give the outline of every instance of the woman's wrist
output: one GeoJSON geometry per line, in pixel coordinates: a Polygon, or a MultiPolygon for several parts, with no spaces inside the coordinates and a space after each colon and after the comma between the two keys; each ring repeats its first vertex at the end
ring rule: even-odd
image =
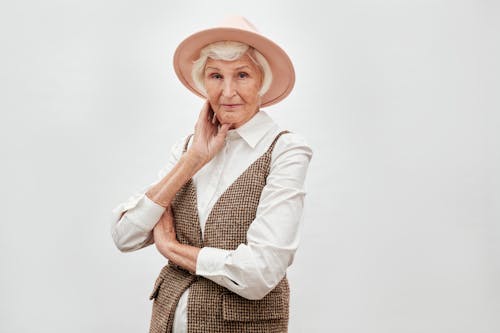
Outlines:
{"type": "Polygon", "coordinates": [[[182,155],[180,159],[173,169],[161,180],[157,184],[153,186],[146,192],[146,196],[152,201],[161,206],[166,208],[169,206],[171,201],[180,188],[200,169],[206,164],[206,161],[202,155],[192,151],[188,151],[182,155]]]}
{"type": "Polygon", "coordinates": [[[184,160],[184,162],[188,163],[197,171],[203,167],[209,160],[207,156],[203,154],[197,152],[190,149],[185,153],[181,156],[181,160],[184,160]]]}
{"type": "Polygon", "coordinates": [[[150,200],[156,204],[163,207],[164,208],[168,208],[169,204],[170,203],[164,202],[162,202],[158,197],[153,194],[151,190],[150,190],[144,194],[150,200]]]}

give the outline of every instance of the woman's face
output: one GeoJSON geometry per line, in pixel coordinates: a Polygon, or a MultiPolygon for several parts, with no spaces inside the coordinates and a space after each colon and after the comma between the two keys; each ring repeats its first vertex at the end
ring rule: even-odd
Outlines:
{"type": "Polygon", "coordinates": [[[215,60],[208,57],[205,67],[204,78],[204,82],[210,104],[221,124],[228,123],[233,124],[231,128],[237,128],[249,120],[258,112],[260,103],[260,97],[258,93],[261,87],[262,77],[261,72],[255,63],[246,54],[239,59],[232,61],[215,60]]]}

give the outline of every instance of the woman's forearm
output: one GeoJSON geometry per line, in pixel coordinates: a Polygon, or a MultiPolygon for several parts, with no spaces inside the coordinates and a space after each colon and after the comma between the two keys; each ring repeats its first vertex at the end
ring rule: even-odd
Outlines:
{"type": "Polygon", "coordinates": [[[227,133],[232,124],[220,124],[211,108],[207,99],[199,115],[198,120],[195,126],[195,131],[190,149],[182,155],[175,167],[158,183],[151,188],[146,194],[151,200],[164,207],[168,207],[175,195],[186,182],[200,169],[213,158],[224,145],[227,133]]]}
{"type": "Polygon", "coordinates": [[[196,247],[180,243],[176,238],[174,220],[169,206],[166,210],[153,230],[154,240],[156,246],[159,252],[171,262],[193,273],[193,275],[196,271],[197,259],[200,249],[196,247]]]}
{"type": "Polygon", "coordinates": [[[165,245],[165,253],[162,252],[163,255],[168,258],[168,260],[181,267],[189,271],[194,274],[196,272],[197,258],[200,251],[200,248],[176,242],[174,242],[165,245]]]}
{"type": "Polygon", "coordinates": [[[202,157],[188,151],[182,155],[178,162],[170,172],[160,181],[146,192],[147,197],[156,203],[164,207],[169,206],[175,195],[188,180],[193,177],[196,172],[206,163],[202,157]]]}

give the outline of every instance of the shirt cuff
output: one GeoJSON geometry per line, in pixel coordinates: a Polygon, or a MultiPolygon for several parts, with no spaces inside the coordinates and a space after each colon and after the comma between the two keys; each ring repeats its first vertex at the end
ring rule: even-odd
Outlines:
{"type": "Polygon", "coordinates": [[[140,199],[135,207],[127,211],[127,216],[130,221],[145,232],[150,232],[154,227],[165,211],[166,209],[154,202],[150,199],[144,194],[140,199]]]}
{"type": "Polygon", "coordinates": [[[197,259],[196,270],[196,275],[204,276],[208,278],[222,275],[224,270],[224,266],[228,256],[232,251],[217,248],[209,247],[203,247],[199,252],[197,259]]]}

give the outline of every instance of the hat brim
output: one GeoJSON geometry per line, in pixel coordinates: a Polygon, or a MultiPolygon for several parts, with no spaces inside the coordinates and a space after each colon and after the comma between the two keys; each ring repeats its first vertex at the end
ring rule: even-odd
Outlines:
{"type": "Polygon", "coordinates": [[[202,91],[199,91],[194,82],[191,75],[193,63],[199,58],[201,49],[209,44],[219,41],[236,41],[245,43],[255,48],[265,57],[269,64],[272,72],[273,78],[269,89],[262,97],[262,102],[261,107],[269,106],[277,103],[289,95],[293,88],[295,81],[295,74],[293,65],[287,54],[275,43],[262,35],[245,30],[234,28],[227,28],[223,27],[209,29],[198,32],[188,37],[180,43],[175,52],[174,57],[174,68],[177,75],[181,82],[191,91],[202,98],[206,98],[202,91]]]}

